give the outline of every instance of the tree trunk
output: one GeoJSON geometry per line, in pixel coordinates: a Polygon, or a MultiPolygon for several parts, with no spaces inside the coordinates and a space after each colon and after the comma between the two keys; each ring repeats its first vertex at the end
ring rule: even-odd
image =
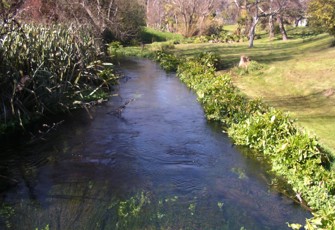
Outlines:
{"type": "Polygon", "coordinates": [[[96,17],[95,16],[92,12],[88,6],[87,7],[83,1],[82,3],[79,4],[82,6],[83,10],[84,9],[91,20],[96,28],[99,32],[100,34],[104,34],[103,33],[105,29],[105,26],[103,22],[102,23],[98,20],[100,19],[96,17]]]}
{"type": "Polygon", "coordinates": [[[147,16],[146,24],[148,28],[150,25],[149,21],[150,9],[150,4],[151,4],[150,0],[146,0],[146,18],[147,16]]]}
{"type": "Polygon", "coordinates": [[[249,48],[253,48],[254,45],[255,33],[256,26],[259,20],[258,10],[259,10],[258,6],[259,0],[256,0],[255,3],[255,9],[254,16],[252,18],[252,22],[251,27],[249,33],[249,48]]]}
{"type": "Polygon", "coordinates": [[[249,36],[249,48],[253,48],[254,45],[255,33],[256,26],[258,22],[259,18],[256,16],[257,17],[253,17],[253,21],[250,29],[249,36]]]}
{"type": "Polygon", "coordinates": [[[269,18],[269,39],[272,40],[273,40],[274,36],[275,36],[274,25],[274,20],[273,15],[270,15],[269,18]]]}
{"type": "Polygon", "coordinates": [[[278,15],[278,20],[280,31],[282,35],[282,40],[287,41],[285,40],[289,40],[288,39],[287,33],[284,26],[283,19],[281,15],[278,15]]]}

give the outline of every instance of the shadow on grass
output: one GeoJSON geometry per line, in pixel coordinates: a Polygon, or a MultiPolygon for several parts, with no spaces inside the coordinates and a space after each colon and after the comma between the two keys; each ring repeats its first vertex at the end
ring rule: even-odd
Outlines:
{"type": "MultiPolygon", "coordinates": [[[[268,103],[273,106],[282,107],[283,107],[288,110],[293,112],[296,111],[308,111],[309,113],[318,114],[324,114],[321,116],[328,116],[328,115],[323,115],[325,114],[325,109],[329,108],[329,106],[335,106],[335,104],[334,95],[327,95],[328,90],[321,90],[323,91],[316,92],[308,95],[300,96],[286,96],[274,98],[270,98],[272,99],[265,101],[268,103]]],[[[307,115],[311,117],[311,114],[307,115]]],[[[334,116],[335,118],[335,114],[330,116],[334,116]]],[[[318,115],[316,116],[320,116],[322,115],[318,115]]]]}
{"type": "Polygon", "coordinates": [[[307,52],[321,50],[330,47],[332,38],[324,34],[315,36],[301,37],[299,39],[284,41],[269,41],[264,39],[262,40],[256,40],[254,48],[248,48],[248,42],[232,44],[213,44],[209,43],[203,44],[196,44],[182,45],[174,51],[177,54],[183,56],[195,56],[202,52],[211,52],[220,56],[223,60],[223,64],[224,68],[231,68],[238,65],[239,61],[241,55],[245,55],[256,61],[267,64],[282,61],[286,61],[294,58],[307,52]]]}

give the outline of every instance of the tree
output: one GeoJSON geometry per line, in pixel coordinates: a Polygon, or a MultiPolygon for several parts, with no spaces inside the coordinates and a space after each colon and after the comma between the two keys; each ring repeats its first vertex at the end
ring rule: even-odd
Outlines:
{"type": "Polygon", "coordinates": [[[255,33],[256,27],[261,17],[267,17],[272,13],[270,12],[266,12],[263,8],[268,2],[264,0],[242,0],[244,1],[238,0],[234,0],[235,5],[240,9],[245,10],[251,19],[250,23],[249,34],[248,32],[249,38],[249,48],[252,48],[254,45],[255,33]]]}
{"type": "Polygon", "coordinates": [[[277,19],[279,26],[280,31],[282,35],[283,40],[287,40],[288,38],[285,28],[284,23],[285,20],[289,20],[293,18],[294,19],[294,23],[296,24],[305,16],[306,10],[306,0],[284,0],[286,1],[275,0],[276,2],[277,8],[279,9],[277,17],[277,19]]]}
{"type": "Polygon", "coordinates": [[[302,19],[306,18],[307,11],[307,7],[309,0],[290,0],[289,3],[289,5],[285,11],[286,17],[291,21],[293,21],[295,26],[297,27],[299,23],[302,19]]]}
{"type": "Polygon", "coordinates": [[[137,37],[141,29],[141,27],[145,25],[145,12],[144,5],[137,0],[133,1],[134,0],[25,0],[26,4],[22,6],[20,16],[26,21],[34,21],[48,23],[59,22],[65,24],[74,23],[80,26],[84,26],[89,27],[94,30],[99,37],[102,36],[105,42],[109,42],[115,39],[120,40],[125,42],[137,37]]]}
{"type": "Polygon", "coordinates": [[[172,32],[178,32],[182,34],[187,37],[195,35],[202,34],[206,30],[207,24],[211,19],[213,14],[215,13],[216,6],[219,4],[220,0],[146,0],[147,18],[147,25],[154,28],[166,30],[172,32]]]}
{"type": "Polygon", "coordinates": [[[134,38],[136,38],[141,29],[141,26],[145,25],[145,14],[143,6],[140,5],[138,1],[126,0],[97,0],[93,1],[89,0],[66,0],[67,6],[67,15],[72,14],[72,16],[76,21],[90,23],[94,26],[95,30],[104,37],[105,41],[109,42],[115,39],[123,41],[128,41],[134,38]]]}
{"type": "Polygon", "coordinates": [[[205,20],[209,17],[213,10],[215,5],[215,0],[170,0],[169,2],[171,5],[173,10],[176,14],[181,20],[182,28],[183,26],[182,32],[184,36],[189,37],[202,32],[205,20]]]}
{"type": "Polygon", "coordinates": [[[0,17],[2,20],[9,19],[14,19],[17,14],[18,14],[19,10],[24,3],[24,0],[0,0],[0,17]]]}
{"type": "Polygon", "coordinates": [[[306,1],[300,0],[232,0],[241,12],[245,11],[247,15],[245,20],[249,38],[249,47],[252,48],[254,40],[256,27],[261,18],[268,18],[269,26],[269,36],[271,40],[274,36],[274,23],[276,18],[280,31],[282,35],[283,40],[287,40],[288,38],[284,24],[284,22],[287,17],[295,15],[299,13],[299,18],[301,18],[303,14],[302,10],[303,3],[306,1]],[[247,19],[250,18],[250,20],[247,19]]]}
{"type": "Polygon", "coordinates": [[[309,19],[311,24],[328,32],[333,35],[335,35],[335,0],[311,0],[309,4],[308,5],[308,11],[309,19]]]}
{"type": "Polygon", "coordinates": [[[150,27],[158,29],[162,29],[164,23],[163,22],[165,19],[165,14],[163,6],[163,1],[159,0],[146,0],[146,23],[148,27],[150,27]]]}

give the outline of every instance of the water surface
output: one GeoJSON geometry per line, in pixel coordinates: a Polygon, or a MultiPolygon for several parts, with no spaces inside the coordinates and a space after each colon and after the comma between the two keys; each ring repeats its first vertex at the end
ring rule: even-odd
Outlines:
{"type": "Polygon", "coordinates": [[[271,180],[265,169],[260,163],[237,150],[217,125],[207,122],[194,94],[189,90],[173,75],[168,75],[153,62],[141,59],[132,59],[122,63],[120,67],[125,76],[111,100],[105,105],[94,108],[91,112],[92,120],[85,111],[74,112],[47,140],[27,145],[17,145],[3,148],[0,171],[13,186],[2,194],[0,229],[42,229],[47,226],[51,229],[221,229],[288,229],[286,222],[294,222],[303,223],[309,213],[278,192],[268,184],[271,180]]]}

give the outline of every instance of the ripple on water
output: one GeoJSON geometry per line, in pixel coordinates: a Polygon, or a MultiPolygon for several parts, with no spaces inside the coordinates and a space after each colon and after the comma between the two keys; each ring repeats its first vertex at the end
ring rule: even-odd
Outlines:
{"type": "MultiPolygon", "coordinates": [[[[200,105],[196,101],[196,96],[183,85],[173,76],[168,76],[152,61],[134,59],[122,67],[127,78],[126,82],[120,84],[119,90],[105,106],[96,107],[92,112],[93,120],[89,118],[85,112],[74,112],[71,119],[43,144],[29,146],[29,150],[22,148],[16,148],[4,155],[17,154],[22,157],[0,160],[0,173],[10,170],[17,180],[17,186],[12,190],[7,192],[3,201],[16,211],[9,221],[13,228],[42,229],[49,223],[51,229],[110,229],[148,229],[239,229],[243,226],[248,229],[287,229],[286,222],[303,222],[308,213],[293,204],[288,199],[271,190],[266,181],[257,176],[267,172],[252,159],[246,157],[232,147],[228,138],[221,132],[221,128],[206,122],[200,105]],[[128,103],[122,113],[118,116],[113,115],[113,111],[130,99],[135,99],[128,103]],[[128,208],[132,205],[137,207],[143,204],[139,209],[139,216],[134,217],[128,208]],[[147,194],[150,201],[144,205],[142,194],[147,194]],[[128,215],[120,216],[121,211],[128,211],[128,215]],[[120,211],[120,204],[124,205],[124,209],[120,211]],[[129,217],[122,222],[124,216],[129,217]]],[[[2,220],[0,214],[0,228],[3,227],[2,220]]]]}

